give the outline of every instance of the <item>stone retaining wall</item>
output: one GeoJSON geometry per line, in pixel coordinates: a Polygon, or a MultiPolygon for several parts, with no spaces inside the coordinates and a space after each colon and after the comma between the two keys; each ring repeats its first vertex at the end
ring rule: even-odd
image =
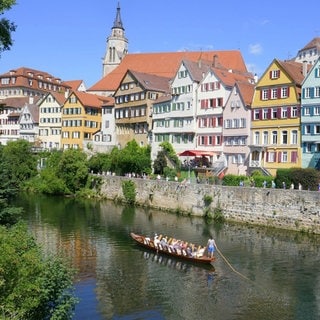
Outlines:
{"type": "MultiPolygon", "coordinates": [[[[238,187],[229,187],[213,185],[197,184],[188,184],[159,180],[132,179],[136,187],[136,200],[138,204],[164,210],[177,211],[196,216],[203,216],[206,208],[204,201],[204,196],[212,196],[212,202],[209,207],[212,211],[219,206],[222,210],[226,220],[274,227],[292,230],[309,232],[320,234],[320,192],[291,190],[238,187]]],[[[129,178],[114,176],[103,176],[103,182],[101,190],[102,196],[112,200],[123,199],[122,186],[122,181],[129,178]]]]}

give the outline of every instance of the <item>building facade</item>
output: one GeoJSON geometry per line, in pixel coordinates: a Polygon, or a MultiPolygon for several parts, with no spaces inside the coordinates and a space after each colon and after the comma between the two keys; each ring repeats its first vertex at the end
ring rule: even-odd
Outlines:
{"type": "Polygon", "coordinates": [[[302,157],[302,167],[305,168],[309,167],[313,168],[320,169],[320,57],[314,64],[312,68],[308,73],[302,85],[301,108],[301,135],[302,157]]]}
{"type": "Polygon", "coordinates": [[[274,59],[262,76],[256,85],[252,105],[251,137],[250,148],[250,160],[249,165],[251,170],[260,169],[266,174],[276,175],[277,169],[285,169],[293,167],[301,167],[301,150],[300,146],[301,134],[300,125],[301,91],[301,85],[307,70],[305,64],[289,61],[282,61],[274,59]]]}
{"type": "Polygon", "coordinates": [[[154,75],[141,73],[136,71],[128,70],[121,82],[119,87],[114,94],[115,104],[115,114],[116,136],[119,147],[125,147],[128,142],[134,139],[141,146],[146,146],[151,143],[152,133],[152,103],[157,100],[159,96],[167,94],[169,90],[169,78],[161,77],[154,75]]]}

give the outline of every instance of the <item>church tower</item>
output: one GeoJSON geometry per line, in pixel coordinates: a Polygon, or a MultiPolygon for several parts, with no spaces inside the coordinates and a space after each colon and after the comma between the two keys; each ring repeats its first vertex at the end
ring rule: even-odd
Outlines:
{"type": "Polygon", "coordinates": [[[111,35],[107,39],[106,53],[103,59],[103,77],[105,76],[113,70],[119,65],[121,61],[128,51],[128,41],[125,35],[125,30],[122,23],[120,12],[120,5],[118,2],[116,17],[113,26],[111,30],[111,35]]]}

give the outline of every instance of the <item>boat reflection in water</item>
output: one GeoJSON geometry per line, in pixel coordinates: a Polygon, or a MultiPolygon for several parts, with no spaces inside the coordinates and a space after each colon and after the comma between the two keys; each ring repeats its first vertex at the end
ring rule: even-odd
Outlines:
{"type": "Polygon", "coordinates": [[[138,249],[142,251],[142,256],[144,259],[153,261],[161,265],[165,266],[186,272],[194,268],[205,270],[212,272],[215,272],[215,269],[213,265],[209,264],[203,264],[188,262],[173,258],[171,258],[167,256],[150,251],[143,251],[143,249],[138,249]]]}

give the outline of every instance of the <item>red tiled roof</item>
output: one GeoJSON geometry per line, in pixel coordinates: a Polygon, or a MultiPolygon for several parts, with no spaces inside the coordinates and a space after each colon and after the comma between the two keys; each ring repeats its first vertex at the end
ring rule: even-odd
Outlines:
{"type": "Polygon", "coordinates": [[[115,91],[118,87],[121,80],[128,69],[134,70],[140,72],[154,74],[160,76],[171,78],[174,76],[180,63],[184,59],[195,61],[203,60],[206,61],[214,61],[214,56],[216,56],[220,64],[226,68],[246,72],[247,70],[241,53],[237,50],[232,50],[228,51],[207,51],[203,52],[199,51],[189,52],[179,52],[157,53],[126,54],[119,66],[87,90],[90,91],[115,91]]]}
{"type": "Polygon", "coordinates": [[[110,97],[99,96],[97,95],[84,92],[83,92],[76,91],[72,93],[75,94],[80,101],[83,106],[95,107],[100,108],[103,106],[101,105],[110,104],[110,97]]]}
{"type": "Polygon", "coordinates": [[[74,91],[77,91],[82,83],[83,83],[83,80],[72,80],[68,81],[65,81],[62,83],[68,86],[72,88],[71,89],[74,91]]]}
{"type": "Polygon", "coordinates": [[[246,106],[251,106],[255,88],[255,84],[249,83],[250,82],[238,81],[240,82],[236,82],[239,92],[246,106]]]}
{"type": "MultiPolygon", "coordinates": [[[[2,99],[0,100],[0,104],[3,104],[10,107],[16,108],[20,108],[24,106],[25,104],[29,104],[30,100],[30,97],[10,97],[8,98],[2,99]]],[[[34,96],[36,97],[31,97],[33,98],[33,102],[36,103],[42,98],[40,97],[34,96]]]]}
{"type": "Polygon", "coordinates": [[[13,69],[5,73],[0,75],[0,79],[3,78],[10,78],[15,77],[15,82],[13,83],[11,82],[7,84],[1,83],[0,87],[22,87],[31,88],[35,90],[42,91],[52,91],[48,87],[48,85],[46,89],[43,85],[40,89],[38,82],[49,84],[66,89],[66,88],[70,89],[71,87],[66,84],[62,83],[60,78],[57,78],[46,72],[24,67],[19,67],[21,68],[13,69]]]}
{"type": "MultiPolygon", "coordinates": [[[[291,78],[297,85],[301,85],[305,77],[305,76],[303,73],[303,67],[304,67],[302,63],[296,62],[291,60],[285,61],[277,60],[276,58],[276,61],[288,74],[291,78]]],[[[312,67],[309,63],[307,66],[308,70],[312,67]]]]}

